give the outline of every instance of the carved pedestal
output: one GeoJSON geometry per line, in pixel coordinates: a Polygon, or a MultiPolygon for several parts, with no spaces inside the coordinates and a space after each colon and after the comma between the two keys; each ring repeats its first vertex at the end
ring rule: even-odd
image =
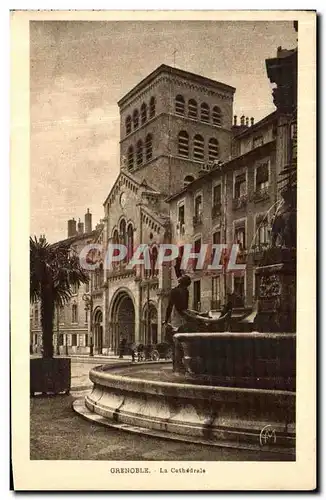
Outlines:
{"type": "Polygon", "coordinates": [[[296,265],[295,252],[285,249],[272,249],[266,252],[265,265],[256,269],[256,279],[258,295],[258,311],[254,323],[254,330],[261,332],[295,332],[296,328],[296,265]]]}

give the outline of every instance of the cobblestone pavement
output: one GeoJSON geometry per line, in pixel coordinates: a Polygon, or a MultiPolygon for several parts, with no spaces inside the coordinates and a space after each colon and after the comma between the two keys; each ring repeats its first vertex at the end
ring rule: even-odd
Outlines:
{"type": "Polygon", "coordinates": [[[257,451],[247,451],[213,447],[160,439],[126,432],[93,424],[83,419],[73,411],[72,406],[74,395],[69,396],[37,397],[31,399],[30,446],[30,456],[32,460],[172,460],[191,461],[195,460],[218,461],[237,461],[290,460],[290,457],[273,455],[257,451]]]}

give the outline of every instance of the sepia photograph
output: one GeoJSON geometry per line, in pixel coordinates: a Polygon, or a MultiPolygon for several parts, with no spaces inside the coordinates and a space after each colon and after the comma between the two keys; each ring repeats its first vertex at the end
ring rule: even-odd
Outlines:
{"type": "MultiPolygon", "coordinates": [[[[28,174],[28,277],[29,329],[24,330],[28,387],[28,454],[24,459],[36,464],[106,463],[107,475],[120,482],[119,489],[131,489],[134,476],[146,484],[155,472],[170,490],[176,477],[187,488],[187,482],[215,485],[212,471],[207,479],[209,468],[218,462],[273,462],[285,467],[298,461],[298,333],[298,281],[305,275],[298,272],[300,216],[297,190],[305,197],[306,164],[300,162],[298,131],[301,119],[298,91],[301,29],[300,12],[279,19],[276,11],[263,18],[225,18],[216,16],[163,19],[148,18],[62,19],[41,16],[28,20],[29,169],[28,174]]],[[[312,96],[308,118],[312,121],[315,104],[312,96]]],[[[309,211],[304,216],[314,224],[315,213],[309,211]]],[[[311,345],[316,341],[312,323],[311,345]]],[[[313,179],[316,165],[309,167],[313,179]]]]}

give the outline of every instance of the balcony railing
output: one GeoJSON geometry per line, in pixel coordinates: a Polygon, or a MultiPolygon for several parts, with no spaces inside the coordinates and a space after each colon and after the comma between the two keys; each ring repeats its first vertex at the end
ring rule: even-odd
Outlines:
{"type": "Polygon", "coordinates": [[[186,234],[185,233],[185,224],[180,222],[178,222],[177,225],[176,230],[177,228],[177,234],[182,235],[186,234]]]}
{"type": "Polygon", "coordinates": [[[150,279],[157,278],[159,274],[159,269],[145,269],[144,272],[144,279],[150,279]]]}
{"type": "Polygon", "coordinates": [[[252,250],[253,256],[254,261],[260,261],[263,257],[265,249],[266,250],[270,247],[270,243],[266,242],[267,243],[261,243],[257,245],[253,246],[252,250]]]}
{"type": "Polygon", "coordinates": [[[212,217],[214,218],[220,216],[222,213],[222,207],[221,203],[219,203],[214,205],[213,204],[212,211],[212,217]]]}
{"type": "Polygon", "coordinates": [[[193,226],[196,226],[202,224],[202,220],[203,220],[201,212],[200,214],[196,214],[193,218],[193,226]]]}
{"type": "Polygon", "coordinates": [[[247,195],[243,195],[238,197],[233,198],[232,203],[232,208],[233,210],[237,210],[243,208],[247,205],[248,200],[248,196],[247,195]]]}
{"type": "Polygon", "coordinates": [[[268,200],[270,197],[269,188],[267,187],[263,188],[257,188],[253,195],[253,200],[256,204],[257,203],[261,201],[268,200]]]}

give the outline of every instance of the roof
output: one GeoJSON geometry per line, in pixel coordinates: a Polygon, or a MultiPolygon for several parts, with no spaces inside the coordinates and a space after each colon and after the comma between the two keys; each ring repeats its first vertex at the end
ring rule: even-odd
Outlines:
{"type": "Polygon", "coordinates": [[[224,171],[225,169],[229,169],[237,165],[237,163],[247,159],[251,156],[256,155],[258,150],[262,152],[267,149],[270,149],[273,144],[275,147],[275,139],[260,146],[230,160],[222,164],[220,168],[219,167],[215,168],[201,176],[196,179],[187,185],[186,187],[165,199],[167,203],[179,197],[193,187],[195,187],[200,184],[203,180],[213,176],[220,172],[224,171]]]}
{"type": "Polygon", "coordinates": [[[146,191],[152,191],[154,195],[157,192],[153,187],[149,185],[145,179],[142,180],[136,177],[132,174],[126,169],[122,169],[119,173],[113,185],[110,190],[108,195],[105,200],[103,204],[104,205],[106,204],[121,175],[124,175],[139,186],[139,187],[143,187],[146,188],[146,191]]]}
{"type": "Polygon", "coordinates": [[[87,233],[77,234],[71,237],[59,241],[52,244],[51,245],[52,247],[56,247],[60,245],[65,245],[70,246],[74,243],[81,240],[90,238],[94,239],[98,236],[102,229],[103,228],[99,228],[87,233]]]}
{"type": "Polygon", "coordinates": [[[276,110],[271,113],[260,120],[253,125],[240,132],[240,133],[235,135],[235,139],[238,139],[244,137],[253,133],[260,128],[276,120],[277,116],[277,112],[276,110]]]}
{"type": "Polygon", "coordinates": [[[203,85],[214,87],[221,91],[226,91],[230,93],[234,94],[236,89],[231,86],[203,76],[163,64],[162,64],[151,73],[143,79],[126,94],[117,102],[119,107],[123,106],[125,102],[151,83],[157,76],[164,72],[178,76],[184,78],[189,79],[203,85]]]}
{"type": "Polygon", "coordinates": [[[148,213],[149,216],[153,218],[157,222],[163,226],[168,222],[170,221],[170,218],[168,214],[166,214],[158,213],[152,210],[146,205],[140,205],[142,210],[148,213]]]}

